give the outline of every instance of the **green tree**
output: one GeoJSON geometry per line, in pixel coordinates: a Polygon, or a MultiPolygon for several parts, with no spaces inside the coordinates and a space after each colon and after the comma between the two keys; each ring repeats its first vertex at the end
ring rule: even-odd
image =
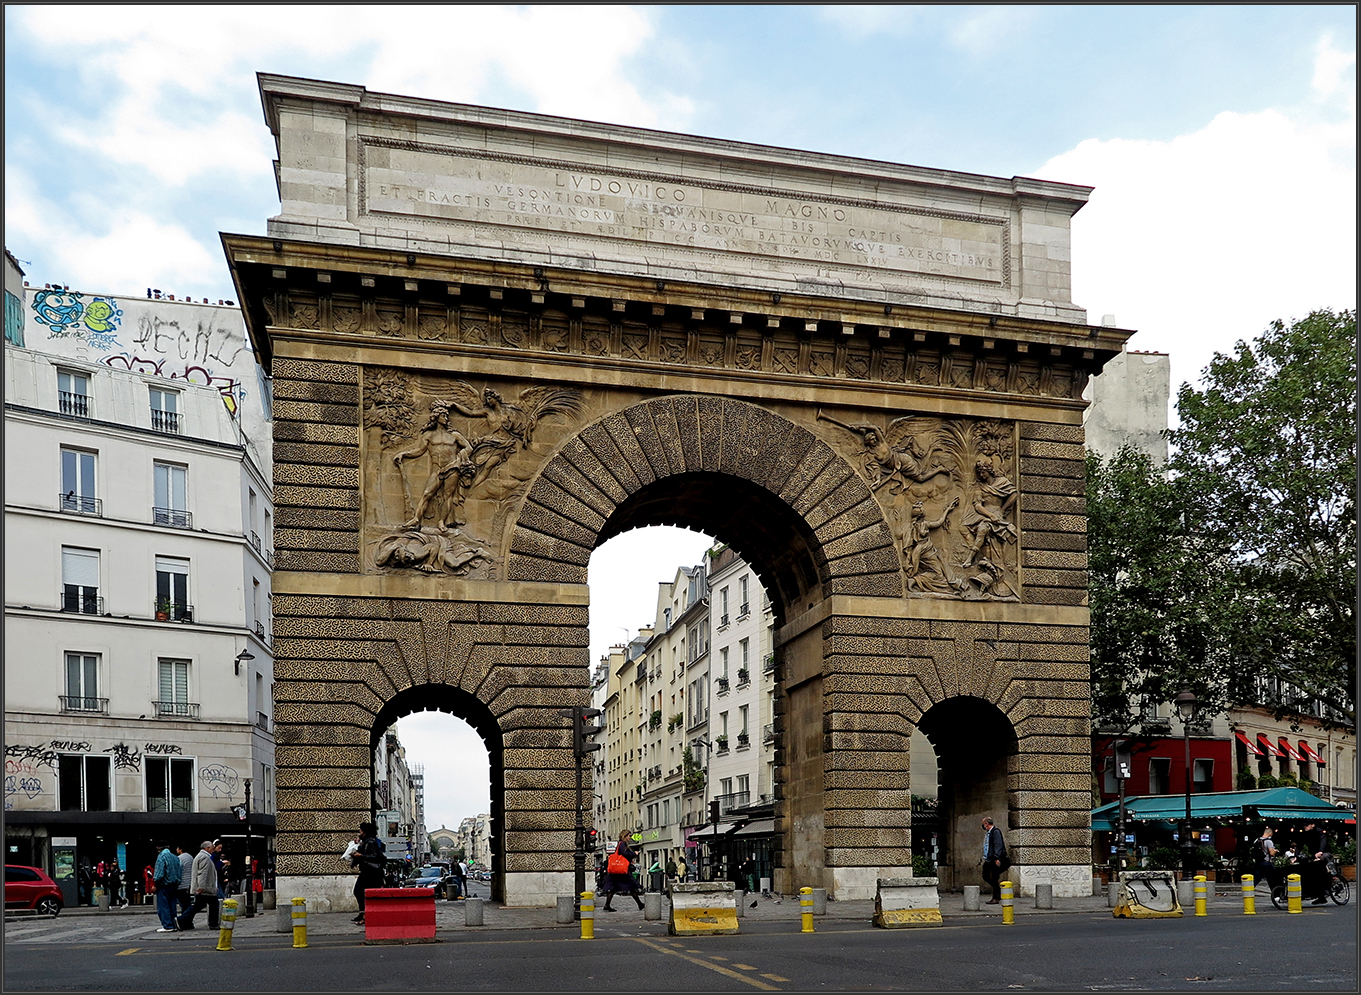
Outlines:
{"type": "Polygon", "coordinates": [[[1136,725],[1142,704],[1170,701],[1184,686],[1192,686],[1207,709],[1226,708],[1225,654],[1217,621],[1206,595],[1224,576],[1215,566],[1224,551],[1211,547],[1194,511],[1200,506],[1180,480],[1168,478],[1147,452],[1126,446],[1107,461],[1089,450],[1086,467],[1090,592],[1092,709],[1097,724],[1127,730],[1136,725]]]}
{"type": "Polygon", "coordinates": [[[1356,568],[1356,312],[1319,310],[1289,325],[1277,320],[1250,344],[1238,341],[1231,355],[1215,354],[1198,387],[1184,384],[1177,397],[1181,427],[1169,433],[1174,452],[1169,465],[1177,484],[1184,488],[1208,547],[1225,551],[1223,579],[1209,589],[1215,618],[1232,661],[1230,688],[1236,699],[1260,701],[1284,716],[1315,698],[1328,703],[1345,724],[1354,724],[1356,568]]]}

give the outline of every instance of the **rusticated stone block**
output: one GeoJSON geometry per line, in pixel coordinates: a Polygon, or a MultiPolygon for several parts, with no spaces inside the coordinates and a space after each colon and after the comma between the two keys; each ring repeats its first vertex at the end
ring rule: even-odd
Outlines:
{"type": "Polygon", "coordinates": [[[910,767],[910,759],[905,745],[896,752],[856,751],[845,749],[838,749],[834,752],[829,752],[824,740],[823,767],[825,771],[908,771],[910,767]]]}
{"type": "Polygon", "coordinates": [[[575,790],[552,790],[536,789],[524,790],[507,788],[505,792],[505,808],[507,812],[516,811],[538,811],[561,810],[575,812],[576,800],[575,790]]]}
{"type": "Polygon", "coordinates": [[[359,545],[358,532],[330,532],[322,530],[304,529],[282,529],[275,529],[274,535],[276,552],[282,551],[315,550],[334,552],[357,552],[359,545]]]}
{"type": "Polygon", "coordinates": [[[1090,797],[1091,775],[1089,762],[1088,769],[1080,772],[1058,773],[1024,772],[1016,774],[1012,782],[1019,790],[1035,791],[1058,790],[1056,791],[1077,790],[1085,784],[1090,797]]]}
{"type": "Polygon", "coordinates": [[[584,584],[587,580],[585,565],[572,564],[513,553],[509,558],[507,574],[510,581],[532,581],[574,584],[584,584]]]}
{"type": "Polygon", "coordinates": [[[575,626],[583,628],[588,625],[589,611],[585,606],[558,605],[482,603],[478,609],[478,617],[482,622],[493,623],[532,624],[559,626],[575,626]]]}
{"type": "Polygon", "coordinates": [[[814,509],[818,508],[853,477],[853,472],[847,464],[835,456],[797,497],[790,505],[795,512],[806,518],[814,509]]]}
{"type": "Polygon", "coordinates": [[[681,445],[683,461],[687,472],[699,472],[702,468],[702,454],[697,399],[693,396],[675,396],[664,399],[669,404],[676,426],[678,437],[681,445]]]}
{"type": "Polygon", "coordinates": [[[294,529],[349,530],[357,534],[360,524],[359,514],[355,511],[334,509],[281,508],[276,510],[275,525],[276,529],[294,529]]]}
{"type": "Polygon", "coordinates": [[[892,789],[901,787],[904,777],[903,770],[824,770],[823,781],[825,790],[841,789],[860,790],[892,789]]]}
{"type": "Polygon", "coordinates": [[[870,829],[885,828],[905,831],[910,829],[910,805],[905,808],[837,808],[827,807],[824,816],[824,828],[857,828],[870,829]]]}
{"type": "Polygon", "coordinates": [[[1055,588],[1034,586],[1027,588],[1027,597],[1030,602],[1037,605],[1060,605],[1078,607],[1084,607],[1088,605],[1088,593],[1086,588],[1055,588]]]}
{"type": "Polygon", "coordinates": [[[358,445],[358,428],[354,425],[332,425],[313,422],[297,422],[276,420],[273,425],[275,439],[280,440],[348,445],[358,445]]]}
{"type": "Polygon", "coordinates": [[[554,744],[556,748],[535,749],[519,748],[506,748],[503,752],[503,762],[506,769],[522,772],[547,770],[568,775],[569,781],[574,775],[573,770],[574,766],[571,751],[571,730],[565,724],[561,731],[560,743],[554,744]]]}
{"type": "MultiPolygon", "coordinates": [[[[795,501],[801,500],[815,480],[819,478],[825,469],[838,460],[830,447],[818,440],[794,469],[790,473],[778,496],[787,504],[793,506],[795,501]]],[[[823,484],[824,492],[829,491],[845,478],[834,476],[830,484],[823,484]]]]}
{"type": "Polygon", "coordinates": [[[598,535],[606,519],[597,511],[551,481],[541,477],[532,490],[530,498],[526,503],[526,510],[530,507],[543,507],[579,525],[594,535],[598,535]]]}
{"type": "Polygon", "coordinates": [[[1021,808],[1009,814],[1009,821],[1014,828],[1031,830],[1052,828],[1090,831],[1090,811],[1078,809],[1061,810],[1057,809],[1033,809],[1021,808]]]}
{"type": "Polygon", "coordinates": [[[541,505],[528,504],[517,521],[517,530],[526,529],[563,541],[570,542],[589,549],[594,546],[599,530],[593,530],[582,525],[541,505]]]}
{"type": "Polygon", "coordinates": [[[1003,623],[998,626],[998,638],[1019,644],[1028,642],[1049,643],[1072,643],[1086,645],[1089,640],[1089,626],[1066,626],[1011,623],[1003,623]]]}
{"type": "Polygon", "coordinates": [[[273,451],[276,464],[309,464],[325,466],[359,467],[359,446],[298,442],[279,442],[274,445],[273,451]]]}
{"type": "MultiPolygon", "coordinates": [[[[283,789],[298,789],[301,793],[319,790],[331,791],[363,786],[363,792],[367,796],[372,776],[371,768],[280,767],[276,772],[276,787],[280,790],[278,806],[283,807],[292,796],[283,789]]],[[[364,807],[369,805],[366,799],[364,807]]]]}
{"type": "Polygon", "coordinates": [[[699,427],[702,470],[706,472],[719,472],[722,455],[723,404],[721,398],[705,395],[697,398],[698,423],[699,427]]]}
{"type": "MultiPolygon", "coordinates": [[[[332,853],[339,856],[354,836],[354,828],[347,833],[342,831],[299,833],[280,833],[276,838],[276,853],[307,854],[332,853]]],[[[356,813],[356,828],[358,821],[367,821],[367,811],[356,813]]]]}
{"type": "Polygon", "coordinates": [[[925,637],[930,635],[930,621],[923,619],[880,618],[832,615],[826,622],[824,631],[827,636],[835,634],[876,636],[887,637],[925,637]]]}
{"type": "Polygon", "coordinates": [[[825,556],[830,560],[880,549],[888,549],[893,556],[891,538],[886,529],[879,522],[869,527],[823,544],[822,550],[825,556]]]}
{"type": "Polygon", "coordinates": [[[351,746],[361,742],[367,745],[371,723],[362,726],[354,725],[328,725],[276,722],[275,737],[276,745],[304,745],[319,746],[326,745],[351,746]]]}
{"type": "Polygon", "coordinates": [[[846,693],[851,694],[900,694],[903,689],[903,679],[898,675],[890,676],[830,673],[824,676],[824,694],[846,693]]]}
{"type": "Polygon", "coordinates": [[[1019,865],[1074,865],[1080,869],[1089,869],[1091,865],[1090,842],[1086,846],[1060,847],[1030,846],[1020,845],[1011,848],[1015,853],[1015,862],[1019,865]]]}
{"type": "Polygon", "coordinates": [[[556,538],[533,531],[527,528],[519,528],[515,532],[512,548],[513,554],[547,560],[584,567],[589,563],[591,549],[565,540],[556,538]]]}
{"type": "Polygon", "coordinates": [[[860,656],[902,658],[910,651],[907,639],[891,637],[834,634],[824,638],[824,654],[828,656],[860,656]]]}
{"type": "Polygon", "coordinates": [[[824,844],[828,849],[911,847],[910,830],[905,828],[874,827],[870,828],[828,828],[824,830],[824,844]]]}
{"type": "Polygon", "coordinates": [[[554,851],[570,853],[575,849],[575,837],[573,831],[523,832],[508,830],[505,834],[505,843],[507,852],[523,852],[554,851]]]}
{"type": "Polygon", "coordinates": [[[367,738],[362,745],[333,746],[329,745],[297,745],[281,742],[276,737],[275,757],[279,770],[287,767],[352,768],[367,769],[373,763],[367,738]]]}
{"type": "MultiPolygon", "coordinates": [[[[550,481],[561,490],[573,496],[598,514],[604,520],[608,519],[618,505],[591,480],[566,459],[554,458],[546,464],[541,474],[541,480],[550,481]]],[[[531,499],[538,500],[537,487],[531,491],[531,499]]],[[[617,481],[613,487],[617,490],[617,481]]]]}
{"type": "Polygon", "coordinates": [[[1070,515],[1086,515],[1085,496],[1067,496],[1044,494],[1021,494],[1020,506],[1022,513],[1048,513],[1070,515]]]}
{"type": "Polygon", "coordinates": [[[839,516],[862,504],[870,494],[867,485],[847,467],[847,475],[814,507],[805,514],[805,522],[819,535],[824,526],[839,516]]]}
{"type": "Polygon", "coordinates": [[[1059,531],[1067,533],[1087,533],[1087,519],[1085,515],[1030,512],[1022,510],[1020,515],[1022,532],[1039,531],[1059,531]]]}
{"type": "Polygon", "coordinates": [[[276,383],[282,380],[314,381],[326,383],[357,385],[359,369],[358,365],[332,362],[279,358],[275,357],[272,364],[272,374],[276,383]]]}
{"type": "MultiPolygon", "coordinates": [[[[823,728],[825,732],[863,732],[875,734],[888,733],[909,737],[913,730],[913,723],[896,711],[869,712],[835,710],[824,712],[823,728]]],[[[777,721],[777,731],[782,731],[781,722],[777,721]]]]}
{"type": "Polygon", "coordinates": [[[364,811],[369,803],[368,792],[345,793],[364,796],[354,803],[332,797],[329,801],[338,808],[331,810],[322,810],[310,808],[293,811],[280,810],[276,816],[276,828],[282,832],[328,832],[353,833],[355,829],[354,813],[364,811]]]}
{"type": "Polygon", "coordinates": [[[1067,736],[1084,742],[1089,750],[1091,725],[1089,716],[1062,717],[1053,715],[1047,701],[1040,706],[1048,715],[1035,715],[1013,720],[1017,735],[1022,736],[1042,735],[1049,736],[1067,736]]]}
{"type": "Polygon", "coordinates": [[[912,860],[910,846],[901,847],[828,847],[825,852],[827,867],[910,867],[912,860]]]}
{"type": "MultiPolygon", "coordinates": [[[[353,466],[321,466],[309,464],[291,464],[276,462],[274,468],[274,481],[276,485],[306,485],[325,488],[359,488],[359,470],[353,466]]],[[[300,499],[297,503],[304,507],[308,506],[308,497],[311,491],[304,491],[299,494],[300,499]]]]}
{"type": "Polygon", "coordinates": [[[331,382],[323,383],[289,378],[281,379],[276,374],[272,387],[272,392],[276,402],[280,400],[311,401],[334,404],[349,404],[357,407],[360,403],[358,386],[331,382]]]}
{"type": "Polygon", "coordinates": [[[845,560],[838,560],[837,565],[845,564],[846,574],[835,575],[823,582],[827,595],[850,595],[868,597],[902,597],[902,577],[897,571],[878,573],[859,573],[853,572],[862,564],[847,564],[845,560]]]}
{"type": "Polygon", "coordinates": [[[871,751],[889,755],[897,755],[907,751],[909,739],[899,733],[889,732],[848,731],[828,731],[824,737],[824,750],[847,751],[871,751]]]}
{"type": "Polygon", "coordinates": [[[1080,497],[1085,496],[1085,480],[1079,477],[1055,477],[1031,474],[1023,474],[1020,479],[1020,490],[1022,494],[1047,494],[1080,497]]]}
{"type": "Polygon", "coordinates": [[[1021,462],[1021,473],[1023,477],[1028,475],[1062,477],[1081,479],[1085,478],[1085,463],[1081,460],[1050,459],[1031,457],[1022,457],[1021,462]]]}
{"type": "Polygon", "coordinates": [[[572,856],[570,851],[555,852],[509,851],[504,856],[504,866],[507,872],[533,872],[572,871],[572,856]]]}
{"type": "Polygon", "coordinates": [[[274,713],[276,725],[285,724],[301,724],[341,723],[371,726],[375,717],[375,713],[358,705],[337,701],[331,702],[310,702],[303,704],[276,703],[274,713]]]}
{"type": "Polygon", "coordinates": [[[273,405],[273,413],[275,421],[313,422],[332,425],[357,426],[359,422],[357,406],[308,400],[281,399],[276,398],[273,405]]]}
{"type": "Polygon", "coordinates": [[[284,507],[293,506],[308,508],[317,507],[355,509],[359,509],[359,494],[356,488],[339,489],[309,486],[285,485],[276,479],[273,496],[276,510],[284,507]]]}
{"type": "Polygon", "coordinates": [[[1088,563],[1087,555],[1083,552],[1038,550],[1024,549],[1021,558],[1022,566],[1026,568],[1050,568],[1086,571],[1088,563]]]}
{"type": "Polygon", "coordinates": [[[669,465],[669,474],[685,473],[687,469],[686,459],[672,404],[669,398],[649,402],[645,405],[655,427],[660,446],[660,450],[669,465]]]}
{"type": "MultiPolygon", "coordinates": [[[[637,405],[620,413],[638,444],[643,457],[642,464],[652,476],[654,480],[660,480],[670,475],[672,471],[669,459],[664,451],[654,423],[650,415],[647,405],[637,405]]],[[[622,501],[622,496],[615,499],[622,501]]]]}
{"type": "Polygon", "coordinates": [[[637,475],[629,461],[619,449],[606,428],[600,424],[585,426],[578,435],[579,440],[589,450],[599,463],[611,473],[625,492],[632,493],[643,486],[643,482],[637,475]]]}
{"type": "Polygon", "coordinates": [[[1088,587],[1088,574],[1086,570],[1070,570],[1039,568],[1027,569],[1025,573],[1027,587],[1064,588],[1080,589],[1084,593],[1088,587]]]}
{"type": "Polygon", "coordinates": [[[1018,436],[1023,440],[1033,440],[1085,445],[1085,434],[1082,425],[1066,425],[1040,422],[1022,421],[1017,423],[1018,436]]]}
{"type": "MultiPolygon", "coordinates": [[[[616,413],[606,418],[600,423],[600,427],[613,447],[621,464],[627,467],[629,476],[641,487],[653,482],[657,479],[656,474],[646,456],[630,422],[621,414],[616,413]]],[[[602,439],[600,450],[593,446],[599,456],[604,444],[602,439]]]]}
{"type": "Polygon", "coordinates": [[[1085,533],[1066,533],[1060,532],[1031,530],[1026,533],[1023,541],[1027,549],[1036,549],[1079,552],[1085,552],[1087,548],[1087,542],[1085,533]]]}

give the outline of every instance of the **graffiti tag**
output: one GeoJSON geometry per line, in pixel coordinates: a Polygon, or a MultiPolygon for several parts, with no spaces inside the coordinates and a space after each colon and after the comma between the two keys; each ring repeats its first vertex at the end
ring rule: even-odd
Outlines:
{"type": "Polygon", "coordinates": [[[137,373],[163,376],[169,379],[180,379],[192,384],[210,387],[218,391],[230,413],[237,414],[237,394],[245,395],[239,389],[239,381],[234,378],[214,375],[201,365],[187,365],[180,371],[171,370],[167,372],[167,358],[148,358],[138,355],[124,353],[108,357],[103,361],[107,366],[137,373]]]}
{"type": "Polygon", "coordinates": [[[200,772],[199,777],[204,786],[215,798],[224,797],[230,797],[235,794],[239,783],[239,777],[234,768],[221,764],[214,764],[203,767],[200,772]]]}
{"type": "MultiPolygon", "coordinates": [[[[5,746],[5,756],[19,762],[31,762],[32,767],[42,767],[55,768],[58,763],[58,754],[53,748],[42,746],[28,746],[14,744],[5,746]]],[[[10,762],[7,758],[6,767],[8,774],[10,762]]],[[[30,764],[25,763],[26,768],[30,764]]]]}
{"type": "Polygon", "coordinates": [[[159,754],[164,755],[169,754],[182,755],[183,752],[180,746],[173,744],[169,744],[146,743],[144,747],[146,754],[159,754]]]}
{"type": "Polygon", "coordinates": [[[84,302],[82,292],[47,289],[35,292],[31,305],[37,321],[48,326],[54,338],[79,338],[98,349],[107,350],[116,345],[116,333],[123,317],[123,310],[111,299],[99,297],[84,302]]]}
{"type": "Polygon", "coordinates": [[[51,749],[66,752],[76,752],[83,753],[91,751],[91,744],[86,741],[62,741],[54,740],[50,742],[51,749]]]}
{"type": "Polygon", "coordinates": [[[138,771],[143,755],[135,749],[123,743],[120,743],[103,751],[112,755],[113,764],[116,769],[138,771]]]}
{"type": "Polygon", "coordinates": [[[7,775],[4,780],[4,788],[6,796],[21,794],[30,800],[43,793],[44,789],[40,778],[35,776],[7,775]]]}

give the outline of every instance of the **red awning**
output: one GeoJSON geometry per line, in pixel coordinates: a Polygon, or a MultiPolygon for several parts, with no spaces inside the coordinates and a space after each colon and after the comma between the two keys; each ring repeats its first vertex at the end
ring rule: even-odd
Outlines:
{"type": "Polygon", "coordinates": [[[1263,733],[1258,733],[1258,742],[1259,746],[1266,755],[1277,757],[1286,756],[1277,746],[1272,743],[1267,734],[1263,733]]]}
{"type": "Polygon", "coordinates": [[[1306,762],[1306,757],[1302,756],[1290,743],[1286,737],[1282,736],[1279,740],[1280,749],[1291,758],[1297,761],[1306,762]]]}
{"type": "Polygon", "coordinates": [[[1256,756],[1260,756],[1264,753],[1257,745],[1253,743],[1247,735],[1242,730],[1237,730],[1235,733],[1236,738],[1245,746],[1250,753],[1256,756]]]}
{"type": "Polygon", "coordinates": [[[1304,740],[1299,740],[1299,751],[1309,760],[1321,766],[1326,766],[1326,760],[1320,755],[1304,740]]]}

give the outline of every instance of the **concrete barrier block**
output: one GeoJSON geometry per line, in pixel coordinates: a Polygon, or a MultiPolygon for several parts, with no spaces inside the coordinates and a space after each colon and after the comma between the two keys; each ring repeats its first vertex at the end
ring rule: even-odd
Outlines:
{"type": "Polygon", "coordinates": [[[1053,888],[1052,884],[1044,883],[1037,883],[1035,887],[1035,909],[1053,909],[1053,888]]]}
{"type": "Polygon", "coordinates": [[[687,884],[677,884],[672,887],[669,933],[673,935],[707,935],[736,934],[738,930],[734,885],[730,882],[699,882],[687,884]]]}
{"type": "Polygon", "coordinates": [[[575,920],[575,900],[573,895],[558,895],[556,901],[556,923],[561,924],[572,924],[575,920]]]}
{"type": "Polygon", "coordinates": [[[980,911],[981,905],[981,890],[979,885],[966,885],[963,889],[963,907],[965,911],[980,911]]]}
{"type": "Polygon", "coordinates": [[[434,888],[379,888],[365,890],[365,943],[397,943],[434,942],[436,926],[435,893],[434,888]]]}
{"type": "Polygon", "coordinates": [[[644,918],[648,921],[660,921],[661,917],[661,913],[662,897],[660,893],[653,892],[649,892],[644,894],[644,918]]]}
{"type": "Polygon", "coordinates": [[[471,897],[464,900],[465,926],[484,926],[484,914],[483,899],[471,897]]]}
{"type": "Polygon", "coordinates": [[[734,891],[734,898],[736,909],[736,914],[739,919],[744,918],[747,892],[739,889],[734,891]]]}
{"type": "Polygon", "coordinates": [[[1119,896],[1113,911],[1113,916],[1130,918],[1181,917],[1183,913],[1178,897],[1178,884],[1170,871],[1160,870],[1124,872],[1121,877],[1119,896]]]}
{"type": "Polygon", "coordinates": [[[914,878],[878,878],[873,919],[874,925],[886,928],[900,928],[942,925],[938,891],[939,879],[935,877],[914,878]]]}
{"type": "Polygon", "coordinates": [[[826,888],[818,888],[814,887],[812,892],[813,902],[813,914],[816,916],[825,916],[827,905],[827,892],[826,888]]]}

